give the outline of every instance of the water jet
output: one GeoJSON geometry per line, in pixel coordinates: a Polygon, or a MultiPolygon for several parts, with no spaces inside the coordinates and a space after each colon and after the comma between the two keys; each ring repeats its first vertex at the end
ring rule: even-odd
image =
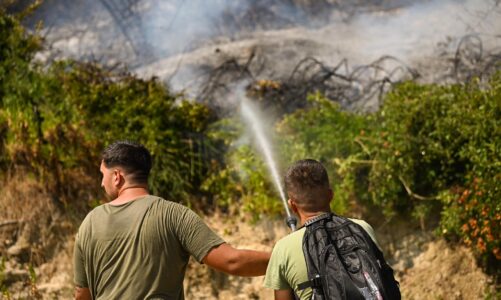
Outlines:
{"type": "Polygon", "coordinates": [[[257,144],[263,155],[267,166],[272,176],[273,180],[284,206],[286,214],[286,222],[293,232],[295,231],[297,222],[296,218],[292,215],[288,206],[287,199],[282,186],[280,182],[280,178],[277,169],[276,163],[273,157],[269,141],[268,140],[261,125],[262,123],[257,116],[257,108],[243,96],[240,105],[240,111],[244,121],[256,138],[257,144]]]}

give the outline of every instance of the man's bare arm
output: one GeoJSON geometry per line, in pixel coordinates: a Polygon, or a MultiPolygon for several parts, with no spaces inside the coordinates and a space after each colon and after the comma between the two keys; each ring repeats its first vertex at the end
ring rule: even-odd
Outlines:
{"type": "Polygon", "coordinates": [[[289,289],[285,290],[275,290],[274,292],[275,300],[292,300],[296,299],[294,297],[293,291],[289,289]]]}
{"type": "Polygon", "coordinates": [[[92,300],[89,288],[78,287],[78,285],[75,289],[75,300],[92,300]]]}
{"type": "Polygon", "coordinates": [[[259,276],[264,275],[271,255],[269,252],[237,249],[228,244],[224,243],[210,250],[208,254],[202,259],[203,263],[215,269],[232,275],[245,276],[259,276]]]}

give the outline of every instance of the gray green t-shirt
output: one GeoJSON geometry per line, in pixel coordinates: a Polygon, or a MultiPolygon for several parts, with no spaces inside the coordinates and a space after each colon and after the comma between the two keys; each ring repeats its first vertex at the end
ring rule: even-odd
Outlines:
{"type": "Polygon", "coordinates": [[[91,211],[81,224],[76,239],[74,251],[75,285],[82,287],[88,287],[94,299],[184,299],[183,281],[190,254],[200,263],[212,247],[225,243],[197,215],[185,206],[153,196],[145,196],[119,206],[104,204],[91,211]]]}
{"type": "MultiPolygon", "coordinates": [[[[307,268],[302,249],[302,242],[305,231],[304,227],[286,236],[277,242],[273,249],[270,261],[267,268],[264,286],[271,289],[278,290],[293,289],[296,294],[301,300],[310,299],[312,292],[311,287],[301,291],[297,290],[297,285],[308,280],[307,268]]],[[[373,228],[366,221],[355,219],[349,219],[364,228],[364,229],[375,242],[377,245],[377,242],[373,228]]]]}

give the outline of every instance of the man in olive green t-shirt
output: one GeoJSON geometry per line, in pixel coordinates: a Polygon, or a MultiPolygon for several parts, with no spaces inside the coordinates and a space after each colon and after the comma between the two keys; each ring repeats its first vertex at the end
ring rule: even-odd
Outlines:
{"type": "MultiPolygon", "coordinates": [[[[274,290],[275,300],[294,300],[296,295],[300,300],[311,299],[312,291],[310,287],[299,292],[297,285],[309,280],[306,263],[302,248],[302,242],[305,231],[303,227],[285,237],[278,241],[274,247],[272,254],[266,273],[264,286],[274,290]]],[[[330,205],[333,195],[325,168],[317,161],[310,159],[306,159],[297,162],[289,168],[285,176],[285,185],[289,198],[288,202],[292,210],[299,216],[301,225],[310,219],[330,211],[330,205]]],[[[370,225],[363,220],[349,219],[364,228],[377,245],[374,231],[370,225]]]]}
{"type": "Polygon", "coordinates": [[[75,299],[184,299],[183,288],[183,280],[189,257],[193,256],[198,262],[206,264],[214,269],[235,275],[246,276],[255,276],[264,275],[271,254],[266,252],[236,249],[226,243],[218,236],[193,212],[182,205],[149,195],[147,187],[148,176],[151,168],[151,156],[144,146],[129,141],[119,141],[107,147],[103,153],[100,170],[103,176],[101,185],[112,201],[96,208],[89,213],[82,223],[77,234],[74,249],[74,279],[76,286],[75,299]]]}

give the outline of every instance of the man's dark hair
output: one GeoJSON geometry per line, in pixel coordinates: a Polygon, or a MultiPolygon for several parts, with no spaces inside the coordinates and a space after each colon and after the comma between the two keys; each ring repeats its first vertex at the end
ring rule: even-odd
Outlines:
{"type": "Polygon", "coordinates": [[[105,149],[102,153],[102,160],[106,168],[120,167],[123,168],[126,173],[131,176],[131,180],[137,183],[147,183],[152,164],[151,156],[148,150],[142,145],[135,142],[124,140],[126,141],[118,141],[113,143],[107,147],[105,149]]]}
{"type": "Polygon", "coordinates": [[[300,205],[306,210],[314,210],[323,205],[325,201],[331,199],[325,199],[327,194],[326,193],[330,188],[328,175],[326,170],[321,163],[313,159],[306,159],[295,162],[287,171],[284,180],[287,193],[300,205]]]}

